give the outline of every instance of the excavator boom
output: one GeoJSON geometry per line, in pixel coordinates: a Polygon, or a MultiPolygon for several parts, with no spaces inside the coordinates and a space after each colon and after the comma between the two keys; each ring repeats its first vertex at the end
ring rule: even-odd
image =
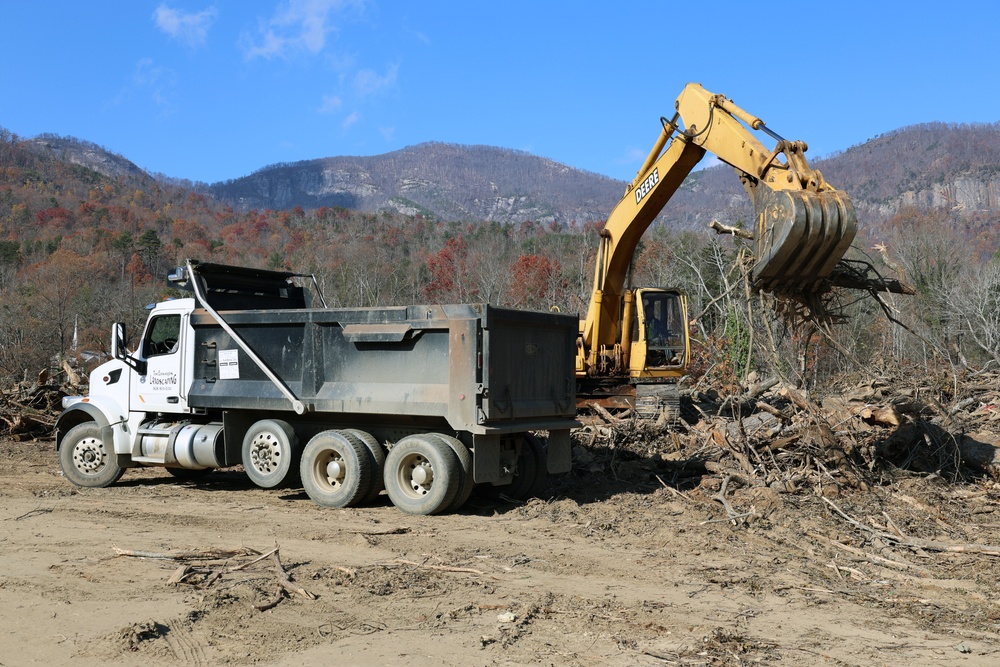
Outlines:
{"type": "Polygon", "coordinates": [[[674,118],[661,120],[662,133],[624,196],[611,213],[602,234],[595,272],[594,294],[580,335],[587,359],[582,365],[594,364],[598,347],[616,345],[622,338],[621,318],[626,276],[641,236],[707,151],[736,170],[755,207],[753,238],[757,247],[751,274],[755,289],[798,295],[822,289],[823,283],[846,252],[857,232],[857,218],[847,194],[828,185],[819,171],[810,168],[804,154],[808,146],[803,142],[787,141],[770,130],[761,119],[745,111],[723,96],[710,93],[697,83],[689,83],[677,98],[674,118]],[[765,133],[777,142],[774,148],[768,149],[751,130],[765,133]]]}

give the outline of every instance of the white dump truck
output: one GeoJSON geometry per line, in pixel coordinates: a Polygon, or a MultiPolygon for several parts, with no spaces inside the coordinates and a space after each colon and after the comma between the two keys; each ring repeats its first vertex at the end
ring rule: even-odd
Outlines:
{"type": "Polygon", "coordinates": [[[515,497],[532,493],[547,473],[567,472],[571,466],[570,430],[575,426],[575,354],[578,318],[559,314],[513,310],[480,304],[341,309],[311,306],[320,292],[302,281],[312,276],[188,261],[167,278],[175,286],[191,291],[192,297],[164,301],[153,307],[135,352],[127,351],[124,324],[113,325],[113,358],[91,372],[89,396],[67,397],[56,425],[56,444],[64,476],[78,486],[102,487],[115,483],[128,467],[157,466],[187,480],[220,468],[242,465],[252,483],[264,488],[299,485],[319,505],[349,507],[374,500],[384,489],[392,503],[407,513],[430,514],[460,509],[477,484],[492,485],[515,497]]]}

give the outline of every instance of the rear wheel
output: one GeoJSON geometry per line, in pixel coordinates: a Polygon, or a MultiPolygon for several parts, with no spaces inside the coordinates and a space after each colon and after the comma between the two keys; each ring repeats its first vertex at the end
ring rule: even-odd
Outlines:
{"type": "Polygon", "coordinates": [[[509,496],[518,500],[523,500],[539,496],[544,489],[547,478],[547,469],[546,452],[540,440],[532,434],[526,432],[523,437],[522,450],[517,462],[517,471],[512,482],[505,492],[509,496]]]}
{"type": "Polygon", "coordinates": [[[303,487],[311,499],[321,506],[340,508],[356,505],[364,499],[370,488],[373,469],[368,449],[360,440],[349,432],[329,430],[319,433],[308,442],[302,454],[300,470],[303,487]]]}
{"type": "Polygon", "coordinates": [[[112,443],[104,443],[102,429],[94,421],[77,425],[68,431],[61,444],[59,452],[60,465],[64,475],[69,481],[78,486],[96,488],[109,486],[122,477],[125,468],[118,466],[112,443]]]}
{"type": "Polygon", "coordinates": [[[247,475],[254,484],[262,488],[273,488],[296,485],[298,481],[301,446],[292,426],[282,420],[262,420],[255,423],[245,435],[242,448],[242,461],[247,475]]]}
{"type": "Polygon", "coordinates": [[[370,456],[372,467],[371,482],[368,490],[362,501],[366,503],[374,501],[384,489],[384,468],[386,456],[385,450],[375,437],[368,432],[357,429],[345,429],[344,432],[353,435],[363,443],[367,449],[370,456]]]}
{"type": "Polygon", "coordinates": [[[436,438],[419,435],[411,435],[399,441],[390,450],[386,458],[384,479],[386,490],[393,504],[403,511],[411,514],[426,515],[439,513],[448,509],[460,490],[460,461],[449,446],[436,438]]]}
{"type": "Polygon", "coordinates": [[[544,447],[538,437],[526,432],[522,437],[521,451],[517,459],[516,470],[510,483],[505,485],[493,486],[482,486],[478,492],[485,498],[493,500],[500,500],[502,496],[516,500],[525,500],[529,498],[538,496],[544,488],[547,478],[547,455],[544,447]]]}
{"type": "Polygon", "coordinates": [[[475,486],[473,474],[473,458],[466,445],[456,438],[442,434],[432,433],[425,437],[434,438],[442,442],[452,450],[458,459],[459,463],[459,489],[453,501],[446,511],[452,512],[460,509],[468,500],[475,486]]]}

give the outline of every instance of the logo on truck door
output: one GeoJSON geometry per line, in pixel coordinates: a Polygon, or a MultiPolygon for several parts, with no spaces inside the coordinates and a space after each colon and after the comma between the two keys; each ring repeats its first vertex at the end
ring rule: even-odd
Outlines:
{"type": "Polygon", "coordinates": [[[178,384],[178,376],[176,372],[168,370],[164,370],[154,369],[149,376],[149,385],[151,389],[169,391],[174,390],[178,384]]]}
{"type": "Polygon", "coordinates": [[[635,189],[635,198],[637,205],[648,194],[659,181],[658,168],[654,168],[653,172],[635,189]]]}

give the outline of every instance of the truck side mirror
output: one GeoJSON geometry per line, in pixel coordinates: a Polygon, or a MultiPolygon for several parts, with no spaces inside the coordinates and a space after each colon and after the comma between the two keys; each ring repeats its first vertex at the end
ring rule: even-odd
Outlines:
{"type": "Polygon", "coordinates": [[[115,322],[112,328],[112,353],[115,359],[120,360],[141,375],[146,375],[146,362],[135,358],[128,354],[126,343],[127,338],[125,324],[121,322],[115,322]]]}
{"type": "Polygon", "coordinates": [[[125,324],[121,322],[117,322],[113,324],[112,333],[112,353],[115,359],[124,361],[127,356],[126,343],[126,335],[125,324]]]}

